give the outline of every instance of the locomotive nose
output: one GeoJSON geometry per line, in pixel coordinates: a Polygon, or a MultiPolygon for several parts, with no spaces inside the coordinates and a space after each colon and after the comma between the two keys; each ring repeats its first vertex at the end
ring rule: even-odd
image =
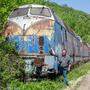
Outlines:
{"type": "Polygon", "coordinates": [[[25,34],[28,40],[27,39],[28,48],[27,49],[28,53],[35,53],[42,54],[50,52],[49,51],[50,41],[52,38],[52,36],[54,32],[53,28],[54,22],[53,21],[48,19],[44,19],[44,20],[39,21],[31,25],[27,30],[25,34]]]}

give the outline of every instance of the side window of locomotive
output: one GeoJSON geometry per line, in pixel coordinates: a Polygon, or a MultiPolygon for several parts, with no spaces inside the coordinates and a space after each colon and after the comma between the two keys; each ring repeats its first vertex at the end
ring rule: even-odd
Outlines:
{"type": "Polygon", "coordinates": [[[40,15],[48,17],[52,16],[51,15],[50,10],[48,8],[40,7],[31,7],[30,12],[30,14],[35,15],[40,15]]]}
{"type": "Polygon", "coordinates": [[[59,23],[58,25],[58,34],[57,32],[58,38],[58,40],[61,44],[62,42],[63,37],[61,29],[62,27],[59,23]]]}
{"type": "Polygon", "coordinates": [[[65,39],[67,42],[67,31],[65,29],[65,39]]]}
{"type": "Polygon", "coordinates": [[[69,32],[67,32],[67,38],[69,42],[73,41],[71,39],[71,33],[69,32]]]}
{"type": "Polygon", "coordinates": [[[67,32],[62,26],[61,30],[62,28],[62,38],[63,44],[67,39],[67,32]]]}
{"type": "Polygon", "coordinates": [[[26,8],[20,8],[16,9],[11,13],[10,18],[17,17],[18,16],[22,16],[27,15],[29,7],[28,9],[28,7],[26,8]]]}
{"type": "Polygon", "coordinates": [[[64,39],[63,36],[63,27],[61,25],[60,31],[61,29],[61,34],[62,40],[61,38],[63,44],[64,39]]]}
{"type": "Polygon", "coordinates": [[[78,53],[80,56],[80,43],[78,39],[77,38],[77,43],[78,53]]]}

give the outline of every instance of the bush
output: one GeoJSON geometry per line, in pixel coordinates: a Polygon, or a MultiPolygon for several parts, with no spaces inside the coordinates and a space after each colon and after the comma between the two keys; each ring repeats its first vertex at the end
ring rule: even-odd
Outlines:
{"type": "Polygon", "coordinates": [[[0,74],[1,82],[2,86],[6,87],[7,83],[9,83],[13,80],[15,79],[22,80],[24,80],[22,78],[24,74],[24,64],[25,64],[23,60],[19,57],[18,53],[15,51],[14,45],[13,45],[10,43],[3,40],[5,40],[4,37],[0,37],[3,39],[0,41],[0,74]]]}

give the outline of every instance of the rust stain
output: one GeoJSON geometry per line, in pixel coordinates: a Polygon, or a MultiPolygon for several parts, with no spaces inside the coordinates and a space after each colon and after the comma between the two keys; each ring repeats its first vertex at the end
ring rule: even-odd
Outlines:
{"type": "Polygon", "coordinates": [[[5,29],[3,33],[4,36],[15,35],[21,35],[22,32],[21,29],[17,24],[13,23],[8,23],[6,24],[4,29],[5,29]]]}
{"type": "Polygon", "coordinates": [[[27,35],[33,35],[34,34],[38,36],[43,36],[44,35],[51,36],[52,34],[53,33],[54,33],[53,27],[54,23],[54,21],[50,20],[43,20],[45,21],[40,21],[36,23],[27,29],[26,34],[27,35]]]}

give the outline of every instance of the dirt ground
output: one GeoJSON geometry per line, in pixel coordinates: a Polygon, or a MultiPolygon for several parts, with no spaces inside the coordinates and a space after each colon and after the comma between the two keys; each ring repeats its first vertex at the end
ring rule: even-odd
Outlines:
{"type": "Polygon", "coordinates": [[[75,90],[90,90],[90,74],[87,75],[78,83],[74,89],[75,90]]]}
{"type": "Polygon", "coordinates": [[[90,73],[86,75],[81,77],[75,81],[72,82],[74,83],[70,83],[72,84],[65,89],[66,90],[90,90],[90,73]]]}

